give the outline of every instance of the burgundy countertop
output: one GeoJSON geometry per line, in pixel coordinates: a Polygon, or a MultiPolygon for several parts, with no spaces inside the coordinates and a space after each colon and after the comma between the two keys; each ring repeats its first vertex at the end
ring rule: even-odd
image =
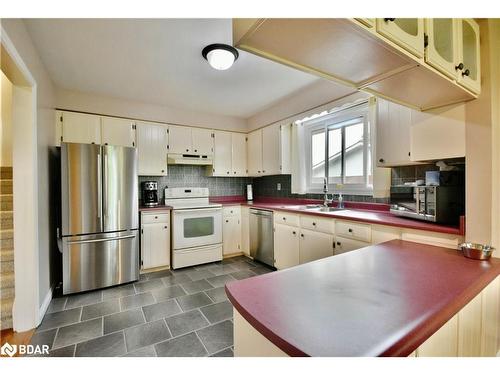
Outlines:
{"type": "Polygon", "coordinates": [[[390,206],[386,204],[357,202],[345,202],[346,209],[341,211],[331,212],[324,212],[302,209],[305,204],[317,204],[321,201],[306,199],[283,199],[267,198],[251,202],[247,202],[243,197],[216,197],[210,201],[230,205],[235,205],[239,204],[251,207],[267,209],[275,211],[282,211],[330,218],[334,218],[368,223],[435,232],[458,235],[465,235],[465,230],[464,225],[458,226],[450,226],[437,224],[395,216],[389,212],[390,206]]]}
{"type": "Polygon", "coordinates": [[[152,207],[144,206],[139,205],[139,211],[146,211],[171,210],[172,208],[171,206],[165,205],[160,205],[152,207]]]}
{"type": "Polygon", "coordinates": [[[459,251],[399,240],[394,240],[336,256],[330,257],[284,270],[226,284],[227,295],[238,312],[257,330],[287,354],[293,356],[406,356],[410,354],[471,300],[500,273],[500,259],[481,261],[466,259],[459,251]]]}

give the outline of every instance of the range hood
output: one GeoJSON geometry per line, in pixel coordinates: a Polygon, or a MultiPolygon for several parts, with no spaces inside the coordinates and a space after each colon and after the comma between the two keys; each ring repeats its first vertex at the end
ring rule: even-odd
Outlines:
{"type": "Polygon", "coordinates": [[[167,154],[167,164],[188,165],[213,165],[213,157],[210,155],[185,154],[184,154],[167,154]]]}

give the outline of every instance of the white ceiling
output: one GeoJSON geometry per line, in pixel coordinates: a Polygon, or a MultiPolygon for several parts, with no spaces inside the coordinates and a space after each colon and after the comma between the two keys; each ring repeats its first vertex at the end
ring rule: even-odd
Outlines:
{"type": "Polygon", "coordinates": [[[242,51],[238,60],[229,70],[219,71],[212,69],[201,55],[202,48],[211,43],[232,43],[231,19],[150,19],[146,20],[130,19],[29,19],[25,22],[36,47],[56,86],[66,89],[87,92],[190,110],[247,118],[318,80],[313,76],[253,55],[242,51]]]}

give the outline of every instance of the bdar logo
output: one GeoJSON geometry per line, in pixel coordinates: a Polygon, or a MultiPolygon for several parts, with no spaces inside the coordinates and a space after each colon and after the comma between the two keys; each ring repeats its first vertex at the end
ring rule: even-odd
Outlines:
{"type": "Polygon", "coordinates": [[[13,357],[17,352],[17,346],[15,345],[10,345],[10,344],[6,342],[0,349],[0,354],[5,356],[7,355],[11,357],[13,357]]]}

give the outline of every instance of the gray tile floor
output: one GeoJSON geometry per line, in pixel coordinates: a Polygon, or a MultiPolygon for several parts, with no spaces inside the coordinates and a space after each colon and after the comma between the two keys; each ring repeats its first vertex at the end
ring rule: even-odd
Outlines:
{"type": "Polygon", "coordinates": [[[168,270],[141,275],[141,281],[115,287],[53,299],[41,324],[35,331],[31,344],[49,344],[49,356],[71,356],[94,357],[101,356],[139,356],[143,357],[166,356],[182,357],[197,356],[233,356],[233,334],[232,305],[228,300],[223,287],[228,282],[270,272],[271,270],[262,265],[242,256],[214,263],[177,270],[168,270]]]}

